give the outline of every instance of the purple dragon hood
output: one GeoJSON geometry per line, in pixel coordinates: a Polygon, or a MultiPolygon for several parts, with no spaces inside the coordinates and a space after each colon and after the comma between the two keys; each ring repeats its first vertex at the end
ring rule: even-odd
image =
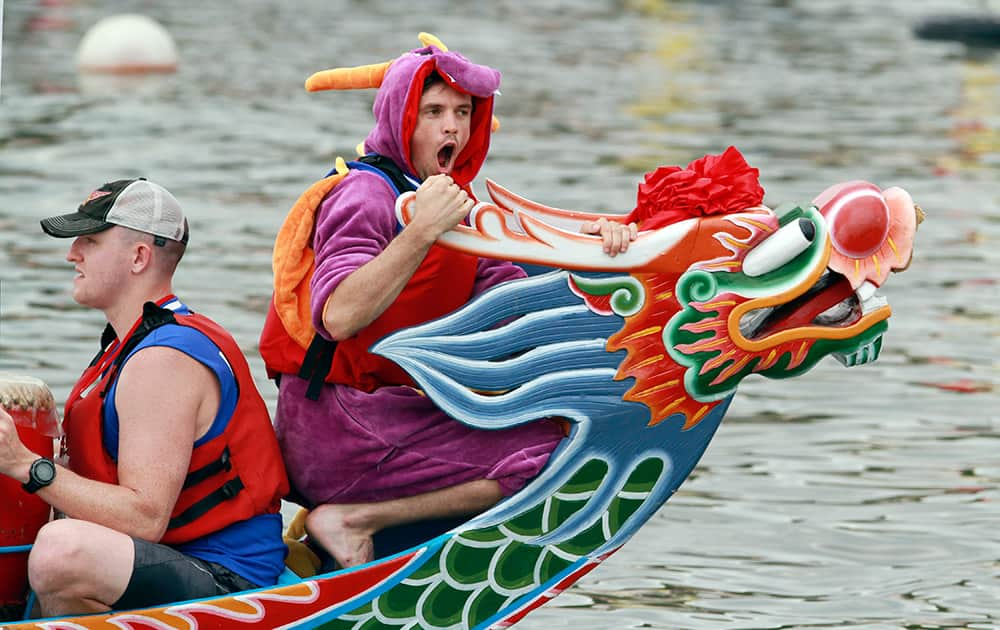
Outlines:
{"type": "Polygon", "coordinates": [[[385,74],[375,100],[373,111],[376,123],[364,142],[365,151],[385,155],[410,174],[416,176],[410,157],[410,141],[415,127],[424,79],[436,70],[452,88],[472,96],[473,108],[469,142],[456,160],[451,176],[461,187],[469,184],[475,177],[485,161],[490,143],[494,95],[499,87],[501,75],[499,71],[487,66],[474,64],[456,51],[445,52],[432,45],[403,54],[392,62],[385,74]]]}

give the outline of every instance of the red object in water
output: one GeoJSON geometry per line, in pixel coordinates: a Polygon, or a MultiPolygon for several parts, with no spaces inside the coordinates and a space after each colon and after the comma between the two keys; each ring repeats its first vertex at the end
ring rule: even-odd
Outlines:
{"type": "MultiPolygon", "coordinates": [[[[49,520],[50,506],[41,499],[24,491],[19,482],[0,474],[0,551],[5,547],[13,547],[32,544],[41,526],[49,520]]],[[[0,607],[23,604],[26,600],[28,586],[27,573],[27,552],[0,553],[0,607]]],[[[24,412],[12,411],[20,438],[26,446],[41,456],[53,457],[53,439],[34,428],[31,421],[22,422],[17,415],[24,412]]]]}
{"type": "Polygon", "coordinates": [[[921,384],[931,387],[934,387],[942,390],[960,393],[978,393],[989,392],[993,390],[993,386],[991,384],[966,378],[963,378],[958,380],[949,382],[925,382],[921,384]]]}

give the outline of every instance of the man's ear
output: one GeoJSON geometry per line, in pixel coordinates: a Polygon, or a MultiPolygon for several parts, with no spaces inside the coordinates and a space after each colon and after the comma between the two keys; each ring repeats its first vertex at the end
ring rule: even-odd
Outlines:
{"type": "Polygon", "coordinates": [[[151,266],[153,255],[152,247],[147,243],[143,241],[139,241],[134,244],[131,263],[131,271],[136,274],[140,273],[151,266]]]}

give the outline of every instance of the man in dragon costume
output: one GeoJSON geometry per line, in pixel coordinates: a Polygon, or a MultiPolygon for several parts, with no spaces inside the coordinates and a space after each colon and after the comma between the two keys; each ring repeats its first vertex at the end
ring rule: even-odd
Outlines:
{"type": "MultiPolygon", "coordinates": [[[[465,220],[475,201],[469,186],[486,158],[493,125],[493,100],[501,79],[498,70],[472,63],[425,34],[426,45],[385,64],[317,73],[306,86],[309,90],[380,86],[374,105],[375,126],[363,143],[363,157],[349,164],[339,160],[337,169],[304,193],[290,213],[275,245],[275,296],[260,346],[269,371],[280,378],[276,427],[298,501],[311,508],[305,529],[344,567],[373,559],[372,534],[388,526],[478,513],[516,491],[537,474],[565,433],[562,425],[551,418],[500,431],[473,429],[452,420],[416,388],[413,379],[393,362],[368,352],[371,345],[390,333],[447,315],[490,287],[526,275],[513,263],[456,252],[436,245],[437,238],[465,220]],[[395,216],[396,197],[406,190],[416,191],[416,219],[404,227],[395,216]]],[[[626,251],[637,227],[604,219],[580,224],[579,231],[602,236],[608,255],[626,251]]]]}

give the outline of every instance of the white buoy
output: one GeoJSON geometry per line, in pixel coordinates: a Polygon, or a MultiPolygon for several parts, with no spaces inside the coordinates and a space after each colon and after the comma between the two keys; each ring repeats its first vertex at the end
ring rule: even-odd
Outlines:
{"type": "Polygon", "coordinates": [[[138,14],[120,14],[102,19],[89,29],[81,41],[76,56],[77,67],[81,72],[123,74],[168,73],[176,71],[178,63],[178,52],[172,37],[162,25],[147,16],[138,14]]]}

